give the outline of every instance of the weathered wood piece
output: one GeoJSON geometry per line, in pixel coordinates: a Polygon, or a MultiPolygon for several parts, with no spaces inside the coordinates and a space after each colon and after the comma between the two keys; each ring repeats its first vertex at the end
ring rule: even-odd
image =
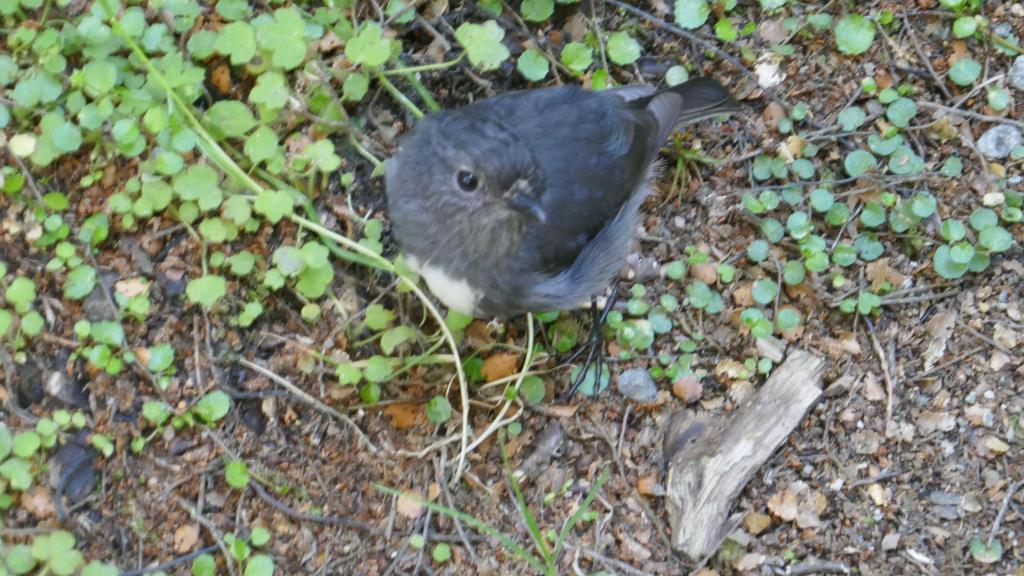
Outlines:
{"type": "Polygon", "coordinates": [[[669,434],[687,435],[697,427],[699,436],[691,441],[676,442],[666,436],[665,447],[675,447],[664,456],[669,460],[666,482],[669,518],[672,529],[672,545],[695,561],[703,560],[717,549],[742,518],[742,514],[730,518],[729,513],[735,499],[749,480],[802,420],[806,412],[820,396],[825,364],[824,358],[796,349],[774,372],[765,384],[733,412],[713,419],[698,419],[685,430],[670,426],[669,434]]]}

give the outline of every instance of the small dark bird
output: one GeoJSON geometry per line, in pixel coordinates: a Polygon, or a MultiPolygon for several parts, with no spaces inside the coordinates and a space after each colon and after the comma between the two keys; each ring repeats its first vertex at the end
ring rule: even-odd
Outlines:
{"type": "Polygon", "coordinates": [[[631,86],[599,92],[568,86],[510,92],[454,110],[428,114],[405,139],[397,156],[388,161],[386,176],[388,203],[394,236],[412,266],[426,281],[432,293],[450,308],[475,317],[507,317],[529,312],[575,309],[599,296],[622,267],[639,224],[639,208],[648,193],[653,161],[675,127],[739,109],[723,85],[709,78],[696,78],[661,91],[649,86],[631,86]]]}

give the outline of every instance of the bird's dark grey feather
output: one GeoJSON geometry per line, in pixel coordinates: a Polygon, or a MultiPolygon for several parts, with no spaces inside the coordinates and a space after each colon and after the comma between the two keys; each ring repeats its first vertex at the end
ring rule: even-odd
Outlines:
{"type": "Polygon", "coordinates": [[[535,266],[547,272],[560,271],[571,265],[583,248],[620,210],[642,180],[658,126],[653,116],[630,107],[617,96],[568,87],[509,93],[463,109],[468,114],[499,118],[523,142],[551,142],[535,159],[544,175],[556,175],[557,183],[549,180],[549,185],[560,193],[544,193],[541,198],[543,210],[558,217],[533,227],[525,240],[527,250],[534,251],[535,266]],[[584,122],[569,121],[573,117],[588,119],[584,122]]]}
{"type": "Polygon", "coordinates": [[[649,168],[666,138],[680,121],[693,121],[737,108],[727,91],[713,80],[699,78],[658,92],[647,86],[633,86],[598,93],[572,86],[512,92],[454,110],[428,116],[405,141],[387,174],[388,202],[396,238],[407,253],[478,289],[481,296],[472,312],[481,316],[504,315],[577,306],[599,293],[622,265],[639,222],[639,208],[646,193],[649,168]],[[531,183],[546,219],[538,222],[507,211],[484,197],[463,196],[448,183],[461,165],[470,165],[488,180],[488,185],[503,189],[524,178],[531,183]]]}

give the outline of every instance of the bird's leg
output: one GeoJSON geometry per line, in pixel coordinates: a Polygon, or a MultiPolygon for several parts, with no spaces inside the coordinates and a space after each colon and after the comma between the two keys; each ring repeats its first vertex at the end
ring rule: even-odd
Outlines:
{"type": "Polygon", "coordinates": [[[588,374],[593,372],[594,376],[595,388],[599,385],[601,376],[606,365],[604,350],[604,327],[609,313],[613,308],[618,296],[619,284],[617,280],[613,285],[611,293],[605,304],[604,309],[599,312],[596,299],[592,299],[590,307],[592,324],[587,340],[566,362],[570,363],[586,351],[586,357],[571,387],[563,393],[560,399],[565,402],[573,396],[588,374]]]}

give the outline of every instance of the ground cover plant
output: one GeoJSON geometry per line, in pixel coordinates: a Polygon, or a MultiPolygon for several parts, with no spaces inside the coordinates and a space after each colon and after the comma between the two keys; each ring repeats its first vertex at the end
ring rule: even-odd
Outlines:
{"type": "Polygon", "coordinates": [[[1022,361],[1024,240],[1024,4],[975,0],[803,3],[792,0],[429,0],[247,1],[0,0],[0,574],[65,574],[564,573],[1013,573],[1020,570],[1022,361]],[[606,330],[608,368],[585,379],[581,396],[567,404],[556,399],[578,368],[562,362],[587,336],[586,316],[552,310],[502,322],[475,321],[436,306],[390,242],[381,175],[402,134],[425,114],[510,90],[576,82],[596,91],[630,83],[675,84],[702,73],[722,80],[744,104],[744,113],[674,136],[606,330]],[[749,397],[794,348],[811,349],[829,359],[826,395],[735,504],[743,520],[716,555],[698,567],[672,552],[664,505],[664,429],[676,410],[727,413],[749,397]]]}

